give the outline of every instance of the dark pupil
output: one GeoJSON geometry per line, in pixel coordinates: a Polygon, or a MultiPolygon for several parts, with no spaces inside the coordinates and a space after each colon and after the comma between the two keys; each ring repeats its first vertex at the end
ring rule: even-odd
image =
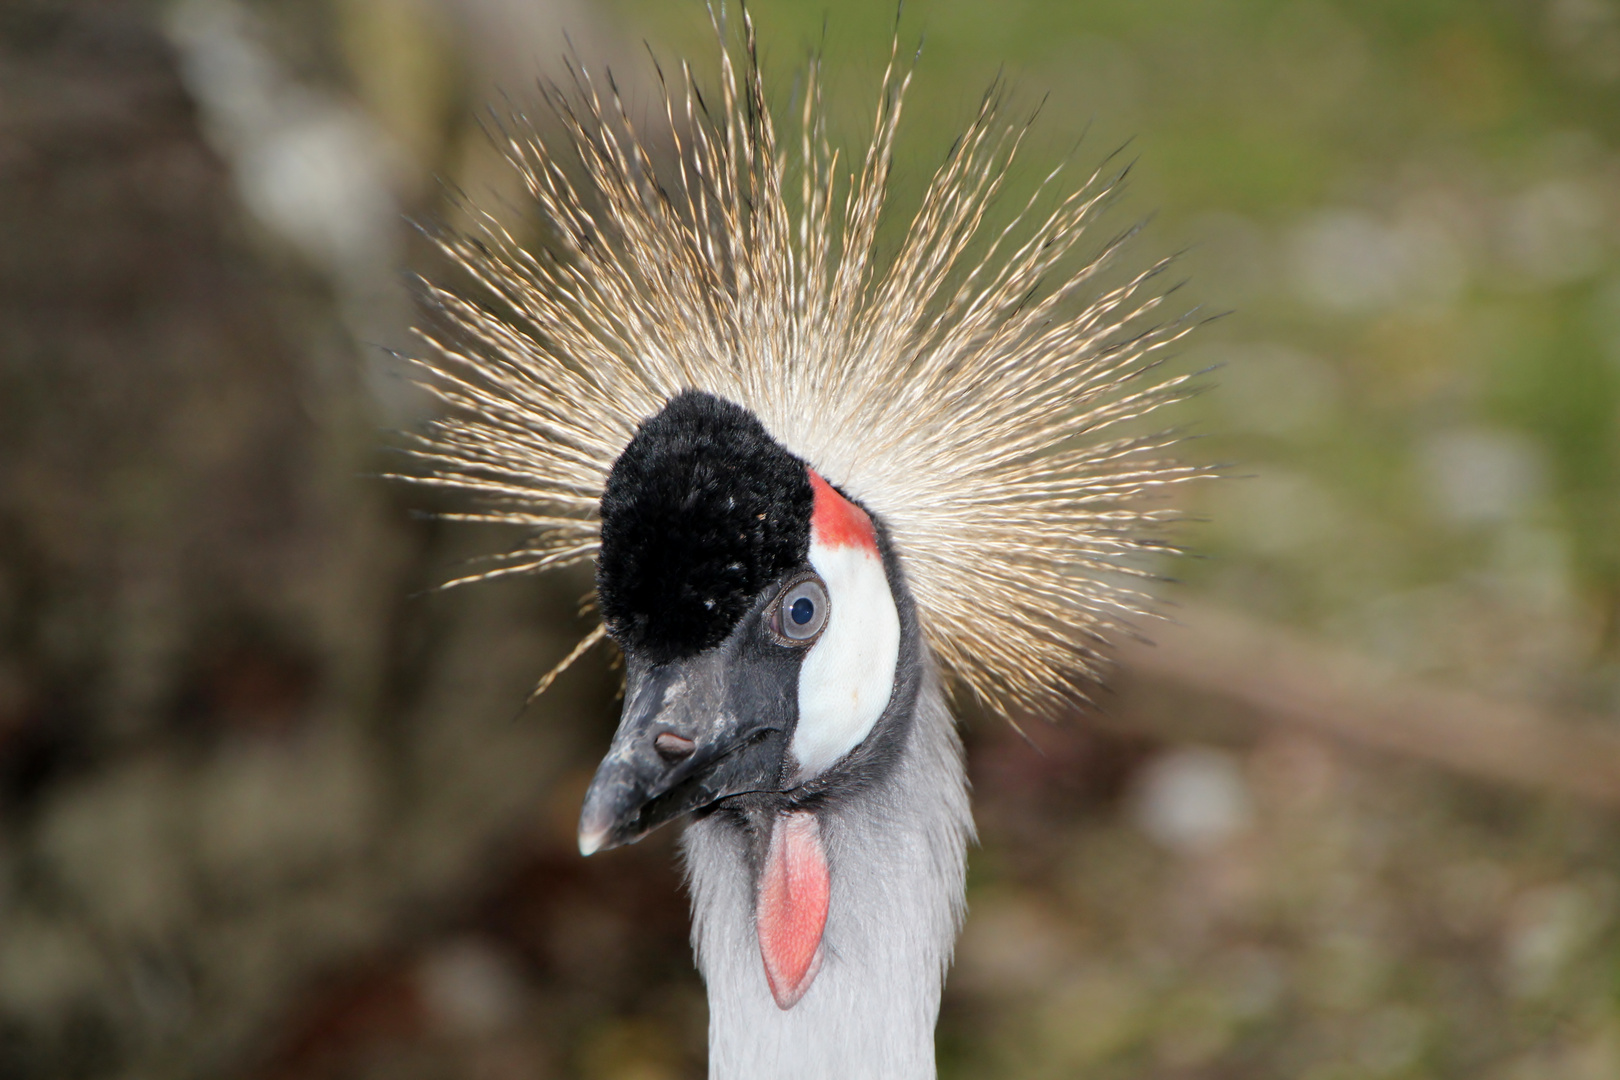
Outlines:
{"type": "Polygon", "coordinates": [[[800,597],[791,604],[790,614],[793,622],[798,625],[806,625],[814,616],[814,604],[808,597],[800,597]]]}

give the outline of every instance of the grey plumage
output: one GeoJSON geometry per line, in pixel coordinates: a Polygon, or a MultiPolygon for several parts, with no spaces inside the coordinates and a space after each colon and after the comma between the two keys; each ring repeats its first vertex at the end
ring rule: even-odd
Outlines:
{"type": "Polygon", "coordinates": [[[766,986],[754,937],[752,897],[741,835],[724,820],[713,816],[689,826],[682,842],[693,907],[693,941],[710,1002],[710,1077],[718,1080],[931,1080],[935,1076],[933,1035],[945,973],[962,919],[966,847],[974,835],[960,743],[930,659],[920,654],[915,661],[921,681],[910,743],[887,783],[840,802],[821,818],[837,873],[824,942],[830,957],[811,994],[789,1011],[779,1010],[766,986]]]}

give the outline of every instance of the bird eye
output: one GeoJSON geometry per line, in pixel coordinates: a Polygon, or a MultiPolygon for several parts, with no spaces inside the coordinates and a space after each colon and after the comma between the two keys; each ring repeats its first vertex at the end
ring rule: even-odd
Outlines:
{"type": "Polygon", "coordinates": [[[771,628],[784,643],[797,645],[808,644],[818,637],[826,624],[830,604],[825,588],[819,579],[811,577],[799,580],[784,590],[777,601],[771,628]]]}

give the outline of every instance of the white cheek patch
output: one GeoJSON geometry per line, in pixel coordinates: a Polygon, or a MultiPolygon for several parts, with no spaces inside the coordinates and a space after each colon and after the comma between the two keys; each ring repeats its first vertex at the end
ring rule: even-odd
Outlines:
{"type": "MultiPolygon", "coordinates": [[[[869,733],[890,702],[897,664],[900,634],[899,616],[875,542],[855,542],[833,530],[818,528],[813,532],[808,560],[827,586],[831,610],[826,627],[803,661],[798,682],[798,719],[791,746],[801,781],[818,775],[854,749],[869,733]]],[[[860,515],[860,511],[828,488],[825,493],[860,515]]],[[[818,490],[818,527],[821,523],[822,491],[818,490]]]]}

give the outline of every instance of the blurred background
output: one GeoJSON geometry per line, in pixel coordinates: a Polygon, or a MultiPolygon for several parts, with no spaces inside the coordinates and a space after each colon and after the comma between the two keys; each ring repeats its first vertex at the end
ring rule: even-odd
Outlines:
{"type": "MultiPolygon", "coordinates": [[[[1179,304],[1232,314],[1198,331],[1174,362],[1182,371],[1219,365],[1181,415],[1192,460],[1229,463],[1229,478],[1200,488],[1156,646],[1128,648],[1101,710],[1029,732],[966,717],[982,845],[971,854],[970,913],[939,1029],[944,1077],[1598,1080],[1620,1076],[1620,10],[1617,0],[911,0],[898,23],[903,52],[925,37],[897,156],[895,214],[902,219],[998,69],[1010,76],[1015,120],[1044,103],[1014,188],[1068,157],[1083,174],[1119,147],[1137,163],[1112,225],[1152,218],[1127,259],[1181,252],[1179,304]]],[[[611,658],[592,654],[515,720],[527,690],[578,638],[585,573],[431,593],[466,560],[515,538],[421,515],[450,506],[384,481],[391,435],[432,415],[391,351],[413,352],[411,274],[444,274],[411,222],[453,221],[452,190],[526,228],[519,190],[481,127],[480,110],[528,104],[567,51],[614,70],[636,115],[657,116],[650,51],[715,71],[713,32],[697,0],[6,0],[0,27],[0,1077],[691,1078],[704,1076],[705,1003],[689,954],[671,830],[587,862],[573,846],[578,803],[617,713],[611,658]]],[[[834,136],[857,147],[869,128],[895,16],[888,3],[755,1],[768,84],[785,110],[812,49],[825,51],[834,136]]]]}

